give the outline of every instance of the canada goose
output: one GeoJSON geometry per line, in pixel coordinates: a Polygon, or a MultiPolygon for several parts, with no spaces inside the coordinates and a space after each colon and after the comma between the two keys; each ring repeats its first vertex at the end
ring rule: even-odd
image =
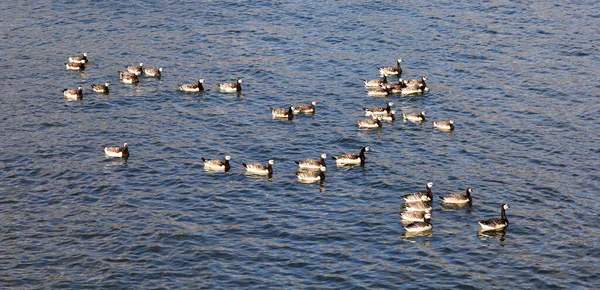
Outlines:
{"type": "Polygon", "coordinates": [[[402,217],[403,222],[404,221],[413,222],[420,221],[424,221],[424,218],[425,214],[430,214],[431,212],[430,210],[427,210],[423,211],[417,211],[411,212],[401,211],[397,213],[402,217]]]}
{"type": "Polygon", "coordinates": [[[120,73],[121,82],[122,82],[125,84],[136,84],[139,82],[139,78],[135,74],[127,72],[121,72],[120,70],[119,74],[120,73]]]}
{"type": "Polygon", "coordinates": [[[378,128],[382,127],[382,117],[378,116],[373,119],[368,119],[357,121],[359,128],[367,129],[371,129],[378,128]]]}
{"type": "Polygon", "coordinates": [[[269,160],[267,166],[258,163],[254,163],[250,164],[242,163],[245,168],[247,173],[251,174],[272,176],[273,172],[272,165],[274,164],[274,160],[269,160]]]}
{"type": "Polygon", "coordinates": [[[306,170],[302,170],[296,173],[297,176],[299,181],[312,183],[313,182],[323,181],[325,179],[325,175],[326,167],[321,165],[318,171],[306,170]]]}
{"type": "Polygon", "coordinates": [[[433,197],[431,189],[434,183],[430,182],[426,184],[426,191],[425,193],[421,192],[412,193],[412,194],[403,195],[404,200],[408,202],[430,201],[434,198],[433,197]],[[422,198],[425,197],[425,199],[422,198]]]}
{"type": "Polygon", "coordinates": [[[85,64],[83,63],[65,63],[65,66],[67,70],[80,71],[86,70],[85,69],[85,64]]]}
{"type": "Polygon", "coordinates": [[[398,65],[395,67],[378,67],[378,71],[379,70],[381,75],[384,76],[391,76],[395,75],[400,76],[402,72],[402,70],[400,66],[400,64],[402,61],[402,59],[398,59],[396,63],[398,65]]]}
{"type": "Polygon", "coordinates": [[[426,112],[422,111],[418,113],[414,113],[402,114],[403,119],[406,120],[417,123],[422,122],[425,120],[425,113],[426,112]]]}
{"type": "Polygon", "coordinates": [[[368,146],[364,146],[366,147],[363,147],[358,155],[357,154],[347,153],[339,156],[335,156],[331,157],[335,160],[336,160],[336,164],[341,166],[342,165],[364,165],[366,157],[365,156],[365,152],[370,151],[370,147],[368,146]]]}
{"type": "Polygon", "coordinates": [[[294,114],[298,114],[302,113],[307,114],[314,114],[315,112],[316,101],[312,101],[310,105],[301,105],[294,107],[294,114]]]}
{"type": "Polygon", "coordinates": [[[231,157],[228,155],[224,157],[224,161],[213,159],[214,160],[209,160],[203,157],[201,159],[203,160],[205,169],[213,171],[223,171],[228,172],[230,169],[230,161],[231,157]]]}
{"type": "Polygon", "coordinates": [[[453,120],[449,120],[449,121],[432,122],[434,128],[436,128],[445,131],[451,131],[455,129],[454,122],[453,120]]]}
{"type": "Polygon", "coordinates": [[[141,75],[143,71],[143,63],[139,63],[139,65],[137,66],[128,66],[126,67],[128,72],[133,74],[137,76],[141,75]]]}
{"type": "Polygon", "coordinates": [[[391,111],[391,107],[394,105],[392,101],[388,102],[386,107],[379,107],[369,108],[363,107],[363,109],[365,112],[365,116],[381,115],[385,115],[390,113],[391,111]]]}
{"type": "Polygon", "coordinates": [[[429,214],[425,214],[424,217],[424,221],[420,221],[414,222],[405,226],[406,231],[409,232],[420,232],[427,231],[432,229],[432,225],[430,221],[431,217],[431,215],[429,214]]]}
{"type": "Polygon", "coordinates": [[[63,95],[66,99],[73,100],[83,99],[82,87],[80,86],[79,85],[78,89],[64,89],[63,91],[63,95]]]}
{"type": "Polygon", "coordinates": [[[147,76],[156,77],[160,78],[163,70],[163,68],[161,67],[157,69],[145,68],[143,70],[145,75],[147,76]]]}
{"type": "Polygon", "coordinates": [[[273,118],[282,119],[292,120],[294,116],[294,107],[291,107],[291,106],[287,109],[275,109],[271,107],[269,108],[272,113],[272,116],[273,118]]]}
{"type": "Polygon", "coordinates": [[[109,157],[123,157],[125,158],[129,156],[128,148],[128,144],[124,143],[123,147],[111,147],[101,146],[101,147],[104,151],[106,156],[109,157]]]}
{"type": "Polygon", "coordinates": [[[368,80],[364,79],[362,80],[364,83],[366,88],[377,88],[381,87],[381,85],[387,84],[387,76],[384,75],[382,79],[378,79],[368,80]]]}
{"type": "Polygon", "coordinates": [[[501,207],[501,217],[499,218],[492,218],[485,220],[480,221],[477,223],[479,223],[481,227],[481,231],[485,231],[502,230],[506,228],[509,224],[505,211],[509,208],[508,204],[503,204],[501,207]]]}
{"type": "Polygon", "coordinates": [[[432,203],[431,201],[427,201],[423,200],[427,197],[423,196],[421,201],[409,202],[404,203],[403,205],[404,211],[410,212],[432,210],[432,203]]]}
{"type": "Polygon", "coordinates": [[[87,52],[85,52],[81,55],[83,56],[69,57],[68,58],[69,63],[77,63],[86,64],[88,61],[87,56],[87,52]]]}
{"type": "Polygon", "coordinates": [[[388,114],[377,116],[373,115],[372,118],[375,119],[379,118],[383,121],[392,122],[396,120],[396,114],[395,110],[391,110],[388,114]]]}

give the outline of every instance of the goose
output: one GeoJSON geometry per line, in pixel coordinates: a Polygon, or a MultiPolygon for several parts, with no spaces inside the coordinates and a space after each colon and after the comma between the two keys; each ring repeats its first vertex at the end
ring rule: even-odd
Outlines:
{"type": "Polygon", "coordinates": [[[420,221],[424,221],[424,216],[431,213],[431,211],[427,210],[423,211],[407,212],[405,212],[400,211],[398,213],[402,218],[403,221],[414,222],[420,221]]]}
{"type": "Polygon", "coordinates": [[[424,221],[417,221],[407,225],[403,228],[405,228],[407,232],[419,232],[428,231],[432,229],[432,225],[430,221],[431,217],[431,215],[429,214],[425,214],[424,217],[424,221]]]}
{"type": "Polygon", "coordinates": [[[91,87],[94,92],[108,94],[109,92],[109,88],[110,84],[111,83],[107,82],[103,85],[100,85],[92,84],[91,87]]]}
{"type": "Polygon", "coordinates": [[[419,113],[414,113],[402,114],[403,120],[407,120],[413,122],[423,122],[425,119],[425,113],[426,112],[422,111],[419,113]]]}
{"type": "Polygon", "coordinates": [[[204,163],[204,167],[206,170],[217,171],[221,171],[228,172],[230,169],[230,161],[231,157],[228,155],[224,157],[224,161],[218,160],[210,160],[203,157],[201,158],[204,163]]]}
{"type": "Polygon", "coordinates": [[[135,74],[128,72],[121,72],[120,70],[119,74],[120,73],[121,82],[122,82],[125,84],[135,84],[139,82],[139,78],[135,74]]]}
{"type": "Polygon", "coordinates": [[[88,61],[87,56],[87,52],[85,52],[81,55],[83,56],[69,57],[68,58],[69,63],[77,63],[86,64],[88,61]]]}
{"type": "Polygon", "coordinates": [[[251,174],[272,176],[273,172],[272,165],[274,164],[274,160],[269,160],[267,166],[258,163],[254,163],[250,164],[242,163],[245,168],[247,173],[251,174]]]}
{"type": "Polygon", "coordinates": [[[366,88],[378,88],[385,84],[387,84],[387,76],[384,75],[382,79],[376,79],[370,80],[362,79],[362,80],[364,83],[366,88]]]}
{"type": "Polygon", "coordinates": [[[454,122],[453,120],[448,120],[450,121],[443,121],[437,122],[433,121],[432,123],[434,128],[435,128],[446,131],[451,131],[455,129],[454,122]]]}
{"type": "Polygon", "coordinates": [[[385,108],[381,107],[367,108],[364,107],[362,108],[365,112],[365,116],[382,115],[386,115],[390,113],[391,111],[391,107],[394,105],[393,102],[388,102],[386,107],[385,108]]]}
{"type": "Polygon", "coordinates": [[[272,117],[274,118],[292,120],[294,115],[294,107],[290,106],[289,109],[275,109],[271,107],[269,108],[272,113],[272,117]]]}
{"type": "Polygon", "coordinates": [[[380,116],[372,116],[373,120],[374,119],[380,118],[383,121],[392,122],[396,120],[396,114],[395,110],[393,110],[388,114],[380,116]]]}
{"type": "Polygon", "coordinates": [[[424,87],[420,86],[418,87],[405,87],[398,90],[391,90],[392,93],[399,93],[399,94],[404,96],[421,94],[425,92],[424,87]]]}
{"type": "Polygon", "coordinates": [[[426,191],[425,193],[421,192],[418,192],[410,194],[404,195],[402,196],[406,202],[414,202],[427,201],[431,201],[433,198],[431,187],[433,187],[433,184],[434,183],[430,182],[426,184],[426,191]]]}
{"type": "Polygon", "coordinates": [[[231,92],[240,92],[242,89],[241,85],[242,81],[241,77],[240,79],[239,77],[236,82],[237,83],[216,83],[216,86],[219,87],[221,92],[226,92],[230,93],[231,92]]]}
{"type": "Polygon", "coordinates": [[[378,67],[378,69],[380,72],[381,76],[391,76],[395,75],[400,76],[402,72],[402,70],[400,66],[400,64],[402,61],[402,59],[398,59],[397,62],[397,67],[378,67]]]}
{"type": "Polygon", "coordinates": [[[378,116],[373,119],[368,119],[357,121],[359,129],[360,128],[367,129],[371,129],[378,128],[382,127],[382,117],[378,116]]]}
{"type": "Polygon", "coordinates": [[[367,91],[367,95],[372,96],[386,96],[390,94],[391,92],[391,90],[384,86],[381,86],[380,88],[367,91]]]}
{"type": "Polygon", "coordinates": [[[318,171],[307,170],[303,170],[296,173],[297,176],[299,181],[304,182],[312,183],[313,182],[323,181],[325,179],[325,175],[326,167],[324,166],[320,166],[318,171]]]}
{"type": "Polygon", "coordinates": [[[147,76],[156,77],[160,78],[163,70],[163,68],[161,67],[157,69],[145,68],[143,70],[145,75],[147,76]]]}
{"type": "Polygon", "coordinates": [[[128,66],[126,67],[128,72],[133,74],[137,76],[141,75],[143,71],[143,63],[139,63],[139,65],[137,66],[128,66]]]}
{"type": "Polygon", "coordinates": [[[80,86],[79,85],[78,89],[64,89],[63,91],[63,95],[66,99],[73,100],[83,99],[82,87],[80,86]]]}
{"type": "Polygon", "coordinates": [[[305,114],[314,114],[315,112],[316,101],[312,101],[310,105],[300,105],[295,107],[293,113],[296,114],[304,113],[305,114]]]}
{"type": "Polygon", "coordinates": [[[412,87],[416,88],[423,87],[427,87],[426,83],[424,82],[428,79],[424,76],[422,76],[421,79],[418,79],[404,80],[404,84],[408,87],[412,87]]]}
{"type": "Polygon", "coordinates": [[[320,169],[321,166],[326,167],[326,162],[325,160],[328,156],[324,153],[320,155],[320,160],[314,159],[308,159],[297,161],[293,161],[298,165],[300,169],[311,169],[316,170],[320,169]]]}
{"type": "Polygon", "coordinates": [[[468,189],[467,187],[465,194],[458,193],[454,193],[446,196],[439,196],[441,200],[445,203],[460,204],[468,203],[472,202],[471,194],[473,190],[469,187],[468,189]]]}
{"type": "Polygon", "coordinates": [[[403,207],[405,211],[410,212],[432,210],[432,205],[431,201],[425,201],[426,197],[424,195],[421,199],[421,201],[409,202],[404,203],[403,207]]]}
{"type": "Polygon", "coordinates": [[[509,208],[508,204],[503,204],[501,207],[501,218],[492,218],[485,220],[480,221],[477,223],[479,223],[481,227],[481,231],[485,231],[502,230],[506,228],[509,224],[509,222],[505,213],[505,210],[509,208]]]}
{"type": "Polygon", "coordinates": [[[204,80],[202,78],[198,80],[197,84],[177,84],[179,90],[186,92],[200,92],[204,90],[203,84],[204,80]]]}
{"type": "Polygon", "coordinates": [[[104,151],[106,156],[109,157],[123,157],[125,158],[129,156],[128,148],[128,144],[124,143],[123,147],[111,147],[101,146],[101,147],[104,151]]]}
{"type": "Polygon", "coordinates": [[[335,160],[336,160],[336,164],[340,166],[343,165],[364,165],[366,157],[365,156],[365,152],[370,151],[370,147],[368,146],[364,146],[366,147],[363,147],[358,155],[357,154],[347,153],[339,156],[335,156],[331,157],[335,160]]]}
{"type": "Polygon", "coordinates": [[[85,69],[85,64],[83,63],[65,63],[65,66],[67,70],[80,71],[86,70],[85,69]]]}
{"type": "Polygon", "coordinates": [[[399,79],[399,83],[387,84],[386,87],[390,92],[394,94],[401,93],[405,90],[407,86],[403,83],[402,79],[399,79]]]}

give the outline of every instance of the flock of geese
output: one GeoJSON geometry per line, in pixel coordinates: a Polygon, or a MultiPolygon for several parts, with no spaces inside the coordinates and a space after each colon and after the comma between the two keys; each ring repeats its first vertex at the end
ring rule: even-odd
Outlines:
{"type": "MultiPolygon", "coordinates": [[[[380,78],[371,80],[362,79],[369,96],[387,96],[393,94],[399,94],[403,96],[419,95],[429,91],[425,75],[419,79],[405,80],[401,78],[402,72],[401,63],[403,59],[397,59],[395,67],[378,67],[380,78]],[[397,77],[397,82],[392,83],[388,82],[389,77],[397,77]]],[[[420,234],[429,232],[433,228],[431,221],[433,195],[431,189],[433,183],[426,184],[426,191],[409,194],[402,196],[405,202],[399,213],[407,233],[420,234]]],[[[299,181],[308,183],[323,182],[325,178],[327,154],[323,153],[319,159],[307,159],[295,161],[299,168],[296,174],[299,181]]],[[[372,118],[358,121],[358,128],[367,129],[382,128],[382,121],[396,121],[396,112],[392,110],[393,102],[389,101],[385,107],[362,108],[366,116],[372,118]]],[[[121,82],[125,84],[137,84],[141,75],[161,78],[162,68],[155,69],[144,67],[143,62],[138,65],[129,66],[123,71],[118,71],[121,82]]],[[[314,101],[307,105],[291,106],[287,108],[269,108],[274,119],[291,120],[298,114],[314,114],[316,105],[314,101]]],[[[505,211],[509,208],[508,204],[502,204],[499,218],[492,218],[478,222],[482,232],[489,231],[503,231],[509,224],[505,211]]],[[[369,146],[364,146],[359,153],[348,153],[333,157],[337,166],[354,165],[364,166],[366,158],[365,153],[370,150],[369,146]]],[[[472,201],[471,194],[473,190],[468,187],[464,194],[458,193],[439,197],[444,204],[459,206],[471,205],[472,201]]],[[[242,163],[248,174],[272,177],[274,160],[270,159],[266,164],[254,163],[242,163]]],[[[223,160],[202,158],[205,169],[210,171],[229,172],[231,168],[231,156],[227,155],[223,160]]],[[[65,65],[66,70],[83,71],[88,63],[87,52],[80,56],[70,57],[65,65]]],[[[124,158],[129,158],[129,146],[125,142],[122,147],[101,147],[107,157],[124,158]]],[[[241,93],[242,78],[238,78],[234,83],[215,83],[222,93],[241,93]]],[[[176,85],[178,89],[185,92],[204,92],[204,79],[200,78],[196,83],[176,85]]],[[[420,123],[425,121],[426,116],[424,111],[412,113],[402,113],[402,119],[412,122],[420,123]]],[[[63,90],[64,97],[69,100],[79,100],[83,98],[83,90],[81,86],[76,89],[67,89],[63,90]]],[[[455,129],[453,120],[432,122],[434,128],[445,131],[451,131],[455,129]]],[[[110,82],[100,85],[92,84],[91,89],[97,93],[108,94],[110,82]]]]}

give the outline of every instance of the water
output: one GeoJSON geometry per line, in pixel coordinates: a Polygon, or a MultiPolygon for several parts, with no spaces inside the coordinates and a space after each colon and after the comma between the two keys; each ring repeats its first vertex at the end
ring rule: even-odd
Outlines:
{"type": "Polygon", "coordinates": [[[596,288],[600,283],[599,220],[599,104],[599,20],[596,2],[418,2],[310,1],[302,4],[273,1],[227,2],[57,3],[46,1],[23,3],[6,1],[0,4],[1,87],[0,177],[0,284],[5,288],[366,288],[497,288],[596,288]],[[407,237],[397,214],[402,202],[400,196],[423,189],[431,181],[435,197],[473,187],[474,202],[470,208],[447,208],[436,197],[430,237],[407,237]],[[426,75],[432,91],[420,97],[368,97],[360,80],[378,77],[375,67],[392,65],[399,56],[403,59],[404,79],[426,75]],[[454,119],[457,129],[449,134],[431,128],[431,124],[387,123],[379,130],[358,130],[355,121],[363,118],[360,107],[383,106],[390,99],[398,112],[426,111],[430,121],[454,119]],[[359,151],[365,145],[371,146],[365,167],[336,168],[330,159],[325,183],[312,185],[296,182],[294,160],[359,151]],[[117,71],[140,62],[165,69],[161,79],[142,78],[138,86],[120,84],[117,71]],[[317,101],[317,114],[288,121],[272,120],[268,108],[310,103],[317,101]],[[478,220],[498,216],[501,203],[508,203],[510,225],[504,234],[478,235],[478,220]],[[271,180],[244,175],[241,162],[264,162],[275,159],[275,174],[271,180]],[[205,172],[200,157],[219,158],[231,154],[233,169],[227,174],[205,172]],[[83,74],[64,70],[66,58],[87,51],[91,62],[83,74]],[[132,156],[127,160],[105,158],[100,145],[118,146],[128,141],[132,156]],[[213,83],[233,80],[243,77],[243,94],[220,94],[213,83]],[[202,76],[208,90],[202,94],[187,94],[175,90],[178,83],[193,83],[202,76]],[[84,87],[84,100],[68,102],[62,97],[62,89],[84,87]],[[107,96],[92,93],[89,85],[111,81],[111,93],[107,96]]]}

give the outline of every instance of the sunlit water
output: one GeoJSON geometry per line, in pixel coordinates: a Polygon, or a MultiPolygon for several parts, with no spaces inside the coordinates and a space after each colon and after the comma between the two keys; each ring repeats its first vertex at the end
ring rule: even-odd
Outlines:
{"type": "Polygon", "coordinates": [[[3,1],[0,5],[0,107],[0,225],[0,286],[15,288],[334,288],[338,289],[457,288],[595,288],[600,284],[599,215],[599,135],[600,17],[596,2],[450,2],[430,4],[418,2],[311,1],[297,4],[274,1],[229,2],[89,2],[71,3],[3,1]],[[430,93],[415,97],[368,97],[361,80],[378,78],[377,66],[392,66],[397,58],[403,58],[404,79],[427,76],[430,93]],[[424,237],[407,236],[397,213],[402,205],[401,195],[425,189],[426,182],[434,182],[433,231],[424,237]],[[353,153],[369,145],[365,167],[336,167],[329,158],[325,183],[307,184],[297,182],[295,160],[353,153]],[[425,110],[430,120],[421,125],[397,121],[377,130],[358,130],[356,121],[364,118],[361,107],[383,106],[392,100],[398,113],[425,110]],[[120,84],[117,71],[140,62],[165,69],[161,79],[143,78],[137,86],[120,84]],[[498,216],[501,203],[508,203],[509,228],[503,233],[480,235],[477,221],[498,216]],[[299,115],[291,121],[272,120],[269,107],[282,108],[317,101],[316,115],[299,115]],[[443,206],[437,196],[462,191],[472,186],[474,199],[471,207],[455,208],[443,206]],[[245,175],[242,163],[266,162],[275,159],[272,179],[245,175]],[[215,159],[232,155],[232,170],[228,173],[206,172],[200,157],[215,159]],[[84,73],[65,71],[66,58],[88,51],[90,62],[84,73]],[[119,146],[128,141],[132,156],[127,160],[105,158],[100,145],[119,146]],[[220,94],[214,83],[234,81],[243,77],[243,94],[220,94]],[[177,84],[194,82],[204,77],[207,90],[202,94],[177,92],[177,84]],[[457,130],[448,134],[432,128],[430,121],[454,119],[457,130]],[[84,87],[84,100],[69,102],[62,97],[62,89],[84,87]],[[94,94],[89,85],[111,82],[110,95],[94,94]]]}

